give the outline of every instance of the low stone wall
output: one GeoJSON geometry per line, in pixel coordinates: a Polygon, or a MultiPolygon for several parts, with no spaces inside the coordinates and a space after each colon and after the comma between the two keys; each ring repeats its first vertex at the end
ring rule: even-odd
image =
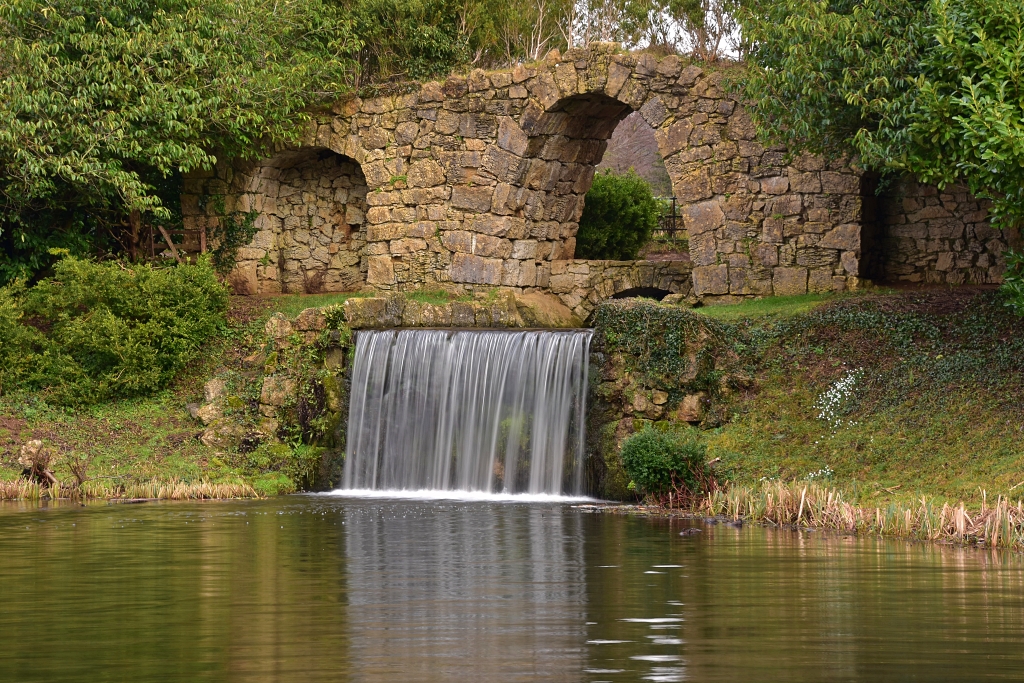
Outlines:
{"type": "Polygon", "coordinates": [[[526,326],[511,292],[505,292],[477,301],[455,301],[444,303],[432,303],[415,301],[398,294],[382,297],[349,299],[344,304],[345,319],[350,329],[437,327],[476,328],[521,328],[526,326]]]}
{"type": "Polygon", "coordinates": [[[993,284],[1002,282],[1006,264],[1004,254],[1008,248],[1024,249],[1020,231],[1012,228],[1002,231],[991,226],[988,216],[989,202],[975,198],[963,187],[949,187],[942,191],[934,186],[919,183],[912,179],[904,179],[888,190],[879,203],[876,278],[883,282],[902,282],[958,285],[963,284],[993,284]]]}
{"type": "Polygon", "coordinates": [[[598,304],[620,293],[636,289],[655,289],[688,298],[692,295],[691,264],[689,260],[658,261],[645,261],[569,260],[552,262],[550,279],[546,285],[580,320],[587,321],[598,304]]]}

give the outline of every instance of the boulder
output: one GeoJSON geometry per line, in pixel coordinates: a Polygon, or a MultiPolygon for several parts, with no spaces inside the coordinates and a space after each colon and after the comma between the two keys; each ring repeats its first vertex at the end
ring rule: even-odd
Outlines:
{"type": "Polygon", "coordinates": [[[223,417],[223,411],[221,407],[218,403],[209,403],[198,408],[194,416],[201,421],[204,425],[208,425],[217,420],[223,417]]]}
{"type": "Polygon", "coordinates": [[[238,448],[246,434],[245,427],[227,418],[221,418],[212,422],[202,434],[199,439],[206,447],[223,450],[238,448]]]}
{"type": "Polygon", "coordinates": [[[282,313],[279,312],[274,314],[270,317],[265,325],[265,333],[267,337],[277,340],[283,339],[290,335],[293,331],[292,325],[285,317],[282,313]]]}
{"type": "Polygon", "coordinates": [[[557,296],[537,291],[522,294],[516,297],[515,304],[525,327],[551,328],[570,328],[579,327],[583,324],[557,296]]]}
{"type": "Polygon", "coordinates": [[[323,310],[319,308],[306,308],[294,319],[294,328],[303,332],[319,332],[327,327],[326,316],[323,310]]]}
{"type": "Polygon", "coordinates": [[[206,403],[212,403],[224,395],[226,388],[226,381],[221,378],[215,378],[208,381],[204,384],[204,399],[206,403]]]}
{"type": "Polygon", "coordinates": [[[704,413],[705,393],[699,393],[685,396],[680,404],[672,415],[672,419],[679,422],[698,423],[703,419],[704,413]]]}

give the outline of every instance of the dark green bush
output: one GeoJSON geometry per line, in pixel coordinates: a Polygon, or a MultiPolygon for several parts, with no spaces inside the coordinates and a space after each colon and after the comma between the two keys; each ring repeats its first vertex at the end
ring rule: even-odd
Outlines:
{"type": "Polygon", "coordinates": [[[197,356],[203,344],[215,334],[223,322],[228,298],[208,262],[165,268],[109,262],[100,263],[68,257],[56,263],[54,276],[27,290],[9,286],[0,295],[0,359],[4,362],[0,376],[1,390],[27,389],[44,391],[55,403],[80,404],[150,393],[165,386],[177,372],[197,356]]]}
{"type": "Polygon", "coordinates": [[[1007,299],[1007,304],[1019,315],[1024,316],[1024,254],[1011,251],[1007,255],[1007,266],[1002,291],[1007,299]]]}
{"type": "Polygon", "coordinates": [[[651,427],[647,427],[631,436],[624,442],[621,452],[623,467],[638,491],[643,494],[661,496],[671,491],[678,494],[695,495],[702,492],[710,478],[706,461],[706,446],[692,433],[657,430],[651,427]]]}
{"type": "Polygon", "coordinates": [[[634,259],[642,246],[649,241],[652,233],[657,226],[662,207],[653,196],[649,184],[631,169],[626,174],[616,175],[609,170],[595,175],[592,187],[587,194],[577,236],[576,253],[577,258],[624,260],[634,259]]]}

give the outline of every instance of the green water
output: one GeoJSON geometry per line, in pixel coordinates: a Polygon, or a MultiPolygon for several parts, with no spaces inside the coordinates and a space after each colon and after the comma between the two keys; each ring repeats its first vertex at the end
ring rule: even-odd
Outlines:
{"type": "Polygon", "coordinates": [[[717,525],[691,536],[679,536],[684,523],[588,512],[570,505],[358,500],[305,496],[267,501],[41,507],[0,506],[0,681],[582,681],[960,681],[1024,679],[1024,567],[1017,556],[899,542],[717,525]]]}

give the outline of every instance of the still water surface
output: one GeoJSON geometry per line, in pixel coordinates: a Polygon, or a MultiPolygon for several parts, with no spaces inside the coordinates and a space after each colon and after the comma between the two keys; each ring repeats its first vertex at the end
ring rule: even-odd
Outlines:
{"type": "Polygon", "coordinates": [[[926,545],[751,528],[703,527],[703,533],[680,537],[683,522],[594,513],[563,503],[357,499],[322,496],[299,496],[266,501],[43,507],[0,506],[0,681],[306,681],[737,681],[941,681],[1024,680],[1024,565],[1017,556],[926,545]]]}

